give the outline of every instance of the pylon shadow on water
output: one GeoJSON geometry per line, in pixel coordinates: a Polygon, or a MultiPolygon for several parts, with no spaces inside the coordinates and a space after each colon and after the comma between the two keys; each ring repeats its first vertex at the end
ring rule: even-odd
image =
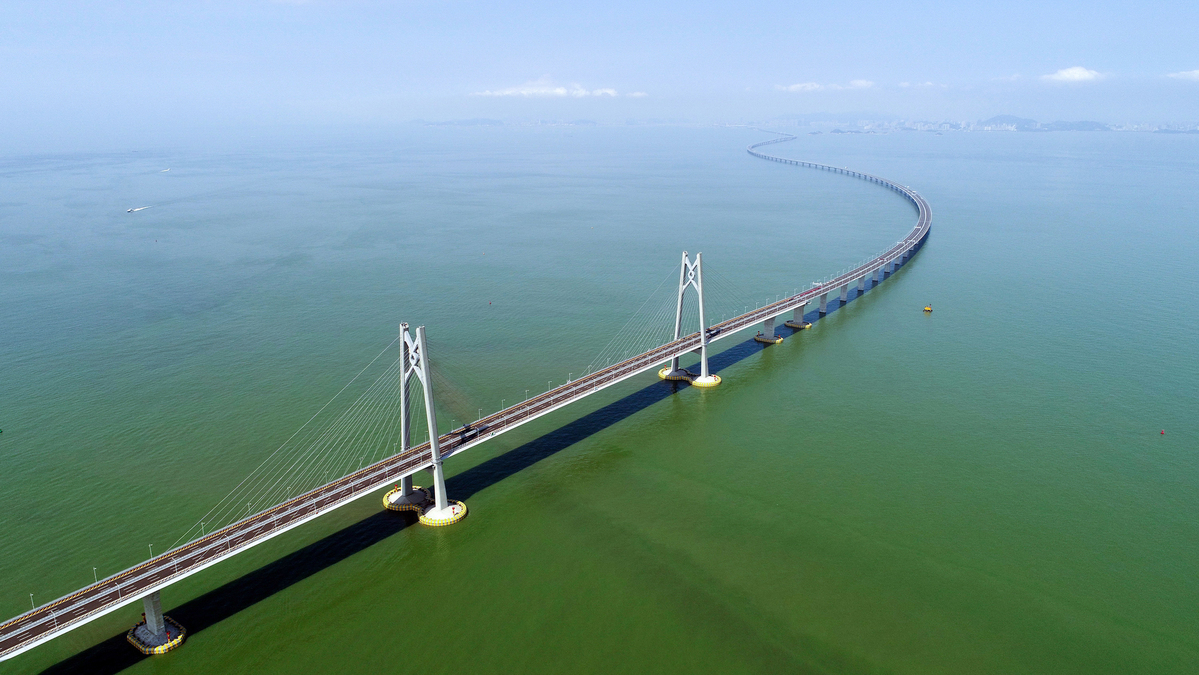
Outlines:
{"type": "MultiPolygon", "coordinates": [[[[171,616],[187,628],[191,637],[257,603],[388,538],[411,524],[410,519],[396,513],[385,511],[368,517],[170,610],[171,616]]],[[[463,500],[635,414],[689,386],[687,382],[657,380],[652,384],[520,446],[447,479],[447,492],[463,500]]],[[[144,656],[129,646],[123,631],[42,671],[43,675],[86,673],[90,675],[113,675],[147,658],[172,658],[144,656]]],[[[757,342],[750,338],[708,358],[710,371],[717,373],[771,346],[757,342]]],[[[822,318],[816,310],[806,314],[804,319],[814,324],[822,318]]],[[[842,308],[838,300],[829,304],[827,316],[842,308]]],[[[863,296],[852,288],[846,304],[863,296]]],[[[867,291],[878,287],[867,284],[867,291]]]]}

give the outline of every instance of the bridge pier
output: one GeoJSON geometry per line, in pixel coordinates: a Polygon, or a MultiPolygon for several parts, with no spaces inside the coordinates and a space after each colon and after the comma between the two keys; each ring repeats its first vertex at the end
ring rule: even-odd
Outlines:
{"type": "Polygon", "coordinates": [[[826,292],[820,296],[819,309],[819,314],[822,316],[827,314],[827,299],[828,293],[826,292]]]}
{"type": "Polygon", "coordinates": [[[186,637],[186,630],[171,618],[164,615],[161,606],[160,592],[156,591],[143,598],[143,619],[126,633],[126,640],[145,655],[162,654],[179,646],[186,637]]]}
{"type": "Polygon", "coordinates": [[[876,285],[880,282],[880,278],[882,274],[882,267],[874,269],[873,276],[873,284],[876,285]]]}
{"type": "Polygon", "coordinates": [[[864,277],[859,278],[858,283],[858,288],[857,288],[859,296],[863,294],[865,290],[865,286],[866,276],[862,276],[864,277]]]}
{"type": "Polygon", "coordinates": [[[804,317],[806,305],[805,303],[794,310],[792,319],[785,322],[785,325],[791,328],[799,330],[805,329],[811,327],[811,324],[804,321],[804,317]]]}
{"type": "Polygon", "coordinates": [[[841,287],[840,292],[840,304],[843,305],[847,303],[848,295],[848,290],[849,284],[847,283],[841,287]]]}
{"type": "Polygon", "coordinates": [[[775,335],[775,317],[770,317],[763,322],[763,329],[754,339],[756,341],[768,344],[777,344],[783,342],[783,338],[775,335]]]}

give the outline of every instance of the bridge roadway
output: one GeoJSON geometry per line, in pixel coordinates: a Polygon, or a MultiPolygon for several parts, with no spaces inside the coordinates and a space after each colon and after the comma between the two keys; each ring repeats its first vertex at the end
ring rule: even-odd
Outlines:
{"type": "MultiPolygon", "coordinates": [[[[8,659],[85,623],[95,619],[332,510],[426,468],[433,463],[428,441],[402,454],[391,457],[152,558],[140,564],[0,624],[0,660],[8,659]]],[[[442,458],[448,458],[516,427],[685,354],[699,351],[700,337],[697,332],[565,384],[477,421],[469,433],[459,429],[439,437],[442,458]]],[[[926,201],[911,189],[879,177],[842,168],[772,156],[755,150],[763,146],[795,139],[788,135],[749,146],[748,153],[763,159],[841,173],[881,185],[902,194],[917,210],[919,219],[909,234],[881,255],[829,281],[710,327],[709,344],[817,300],[820,296],[867,277],[881,269],[913,252],[929,233],[932,211],[926,201]]]]}

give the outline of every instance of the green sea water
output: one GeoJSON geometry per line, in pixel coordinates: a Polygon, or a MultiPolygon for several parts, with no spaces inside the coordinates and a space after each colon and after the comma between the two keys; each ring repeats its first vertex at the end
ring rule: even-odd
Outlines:
{"type": "MultiPolygon", "coordinates": [[[[164,590],[164,608],[192,632],[178,652],[144,660],[122,638],[142,610],[131,605],[5,663],[0,673],[377,673],[411,668],[425,672],[1188,673],[1199,671],[1199,272],[1199,138],[1117,133],[805,135],[771,152],[871,172],[914,187],[933,205],[933,231],[925,247],[891,279],[777,346],[745,344],[752,332],[717,344],[720,387],[675,391],[648,373],[449,460],[449,495],[470,505],[470,517],[449,529],[412,525],[370,496],[164,590]]],[[[450,381],[443,418],[490,412],[582,371],[687,251],[704,253],[705,270],[754,305],[880,252],[911,229],[916,212],[895,194],[859,180],[750,158],[743,147],[770,136],[747,128],[417,128],[371,137],[0,159],[0,616],[7,618],[73,590],[162,552],[393,339],[400,321],[427,325],[433,360],[450,381]]]]}

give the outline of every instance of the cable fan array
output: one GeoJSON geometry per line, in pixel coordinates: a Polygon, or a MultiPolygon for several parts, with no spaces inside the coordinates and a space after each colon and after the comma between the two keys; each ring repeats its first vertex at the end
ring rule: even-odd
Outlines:
{"type": "MultiPolygon", "coordinates": [[[[673,271],[666,277],[613,337],[588,364],[588,372],[598,370],[633,357],[672,341],[674,337],[674,325],[677,309],[677,286],[666,282],[679,279],[679,268],[677,264],[673,271]]],[[[739,285],[713,269],[704,267],[705,318],[708,326],[739,315],[752,305],[748,295],[739,285]]],[[[700,326],[698,299],[693,289],[685,293],[680,330],[683,336],[698,332],[700,326]]]]}
{"type": "MultiPolygon", "coordinates": [[[[399,359],[374,367],[384,354],[396,347],[395,339],[360,372],[225,497],[177,540],[175,545],[196,538],[305,493],[400,452],[400,432],[399,359]],[[371,368],[383,371],[350,403],[340,410],[333,404],[371,368]]],[[[593,372],[636,356],[673,340],[677,303],[677,286],[670,281],[679,279],[678,264],[586,366],[586,372],[593,372]]],[[[796,288],[770,297],[751,293],[710,265],[704,269],[705,319],[709,327],[805,289],[796,288]]],[[[473,407],[467,394],[434,365],[432,369],[438,406],[444,406],[464,420],[469,419],[473,407]]],[[[410,438],[415,446],[429,438],[422,395],[415,380],[409,382],[412,430],[410,438]]],[[[699,301],[693,289],[688,291],[684,300],[680,330],[683,337],[699,331],[699,301]]]]}
{"type": "MultiPolygon", "coordinates": [[[[176,541],[175,545],[191,540],[312,490],[373,463],[399,453],[400,433],[399,358],[372,370],[383,370],[353,401],[339,410],[335,405],[341,395],[396,345],[394,340],[379,355],[227,495],[176,541]]],[[[414,445],[426,441],[428,434],[420,391],[410,390],[413,405],[411,438],[414,445]]],[[[410,388],[420,386],[413,381],[408,384],[410,388]]]]}

